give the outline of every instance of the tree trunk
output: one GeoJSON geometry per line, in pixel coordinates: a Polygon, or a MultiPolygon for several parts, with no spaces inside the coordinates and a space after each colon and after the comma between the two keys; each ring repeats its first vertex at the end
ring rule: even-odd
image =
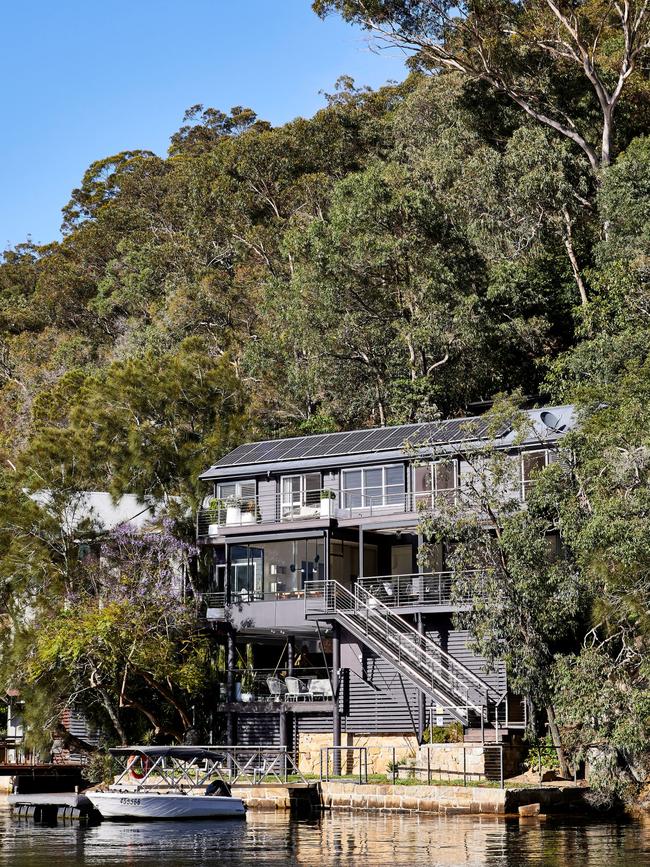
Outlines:
{"type": "Polygon", "coordinates": [[[571,774],[570,770],[563,747],[561,743],[559,731],[557,725],[553,706],[550,703],[546,708],[549,729],[557,754],[561,775],[563,779],[571,779],[571,774]]]}
{"type": "Polygon", "coordinates": [[[565,224],[565,228],[564,243],[571,266],[573,274],[580,296],[582,306],[586,306],[588,302],[587,290],[581,272],[573,244],[572,226],[571,219],[566,206],[564,206],[562,212],[565,224]]]}
{"type": "Polygon", "coordinates": [[[102,702],[120,740],[121,745],[123,746],[127,745],[127,736],[119,718],[119,714],[115,709],[107,691],[100,687],[98,689],[102,702]]]}

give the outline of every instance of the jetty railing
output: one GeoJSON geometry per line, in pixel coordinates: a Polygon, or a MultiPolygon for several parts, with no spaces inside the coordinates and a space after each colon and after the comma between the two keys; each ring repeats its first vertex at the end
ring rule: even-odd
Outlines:
{"type": "Polygon", "coordinates": [[[166,751],[133,747],[127,756],[125,750],[114,756],[121,768],[113,783],[117,786],[128,786],[129,790],[140,791],[150,788],[176,790],[200,789],[207,787],[216,777],[231,785],[255,785],[286,784],[290,782],[306,783],[306,779],[299,769],[293,754],[287,747],[270,745],[249,746],[216,746],[170,748],[166,751]]]}

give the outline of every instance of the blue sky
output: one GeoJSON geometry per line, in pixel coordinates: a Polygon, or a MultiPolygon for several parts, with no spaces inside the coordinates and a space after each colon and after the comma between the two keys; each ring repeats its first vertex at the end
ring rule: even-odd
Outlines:
{"type": "Polygon", "coordinates": [[[164,155],[170,135],[180,126],[185,109],[196,102],[226,110],[235,105],[250,106],[262,117],[278,125],[299,115],[309,116],[324,103],[320,90],[332,91],[335,80],[343,73],[373,87],[405,77],[405,67],[399,54],[371,53],[364,34],[333,17],[321,22],[310,9],[310,0],[77,0],[5,1],[2,12],[3,45],[0,54],[0,79],[3,83],[3,123],[0,138],[0,249],[28,238],[40,243],[59,238],[60,210],[92,160],[126,149],[145,148],[164,155]]]}

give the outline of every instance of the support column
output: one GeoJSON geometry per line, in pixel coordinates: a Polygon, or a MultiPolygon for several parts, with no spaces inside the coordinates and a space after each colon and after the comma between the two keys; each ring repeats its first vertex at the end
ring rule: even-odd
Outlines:
{"type": "Polygon", "coordinates": [[[287,640],[287,672],[288,676],[293,676],[294,670],[295,642],[294,636],[289,636],[287,640]]]}
{"type": "MultiPolygon", "coordinates": [[[[332,626],[332,687],[334,707],[333,710],[333,738],[332,745],[335,747],[341,747],[341,723],[338,697],[340,680],[339,676],[341,664],[340,649],[340,628],[339,624],[335,622],[332,626]]],[[[335,750],[333,760],[333,774],[338,776],[341,772],[341,754],[339,750],[335,750]]]]}
{"type": "Polygon", "coordinates": [[[285,710],[281,710],[279,716],[279,738],[281,747],[288,747],[288,736],[287,717],[287,713],[285,710]]]}
{"type": "MultiPolygon", "coordinates": [[[[418,740],[421,744],[426,726],[426,695],[423,690],[418,690],[418,740]]],[[[425,632],[424,625],[424,619],[422,614],[417,614],[417,628],[418,634],[424,636],[425,632]]]]}
{"type": "Polygon", "coordinates": [[[363,529],[362,525],[359,525],[359,539],[358,574],[358,578],[364,578],[364,538],[363,529]]]}
{"type": "MultiPolygon", "coordinates": [[[[227,635],[227,641],[226,664],[227,669],[226,688],[226,700],[230,705],[235,699],[235,686],[234,672],[236,661],[236,651],[235,647],[236,637],[235,629],[229,628],[227,635]]],[[[235,741],[235,715],[233,711],[228,711],[226,720],[227,740],[227,745],[234,745],[235,741]]]]}

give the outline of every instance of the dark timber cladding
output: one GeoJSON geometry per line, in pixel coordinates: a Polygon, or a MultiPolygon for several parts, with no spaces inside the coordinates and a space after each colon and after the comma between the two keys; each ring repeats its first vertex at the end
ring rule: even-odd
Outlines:
{"type": "MultiPolygon", "coordinates": [[[[423,538],[418,532],[417,514],[422,503],[435,512],[446,502],[466,503],[456,492],[468,489],[474,469],[470,455],[488,445],[503,453],[512,470],[508,493],[525,507],[527,485],[535,471],[554,459],[556,444],[575,421],[572,406],[525,410],[528,421],[492,424],[483,416],[247,443],[221,458],[201,475],[217,497],[204,499],[204,524],[196,523],[204,544],[214,546],[213,592],[224,604],[207,609],[228,634],[229,702],[224,707],[229,737],[242,744],[296,744],[304,736],[302,748],[319,750],[324,738],[310,738],[309,734],[326,733],[335,747],[349,743],[352,736],[383,735],[423,739],[426,726],[460,722],[466,739],[473,742],[490,728],[493,740],[516,735],[526,724],[519,697],[510,695],[503,661],[491,665],[473,650],[467,632],[458,629],[452,613],[459,608],[447,595],[450,540],[439,540],[430,570],[418,568],[423,538]],[[272,703],[282,684],[253,698],[259,707],[234,700],[235,629],[247,644],[257,641],[253,652],[259,668],[279,634],[310,642],[306,654],[315,653],[315,630],[329,630],[319,649],[335,701],[320,702],[292,658],[278,674],[290,698],[272,703]]],[[[320,657],[309,664],[319,668],[320,657]]]]}

